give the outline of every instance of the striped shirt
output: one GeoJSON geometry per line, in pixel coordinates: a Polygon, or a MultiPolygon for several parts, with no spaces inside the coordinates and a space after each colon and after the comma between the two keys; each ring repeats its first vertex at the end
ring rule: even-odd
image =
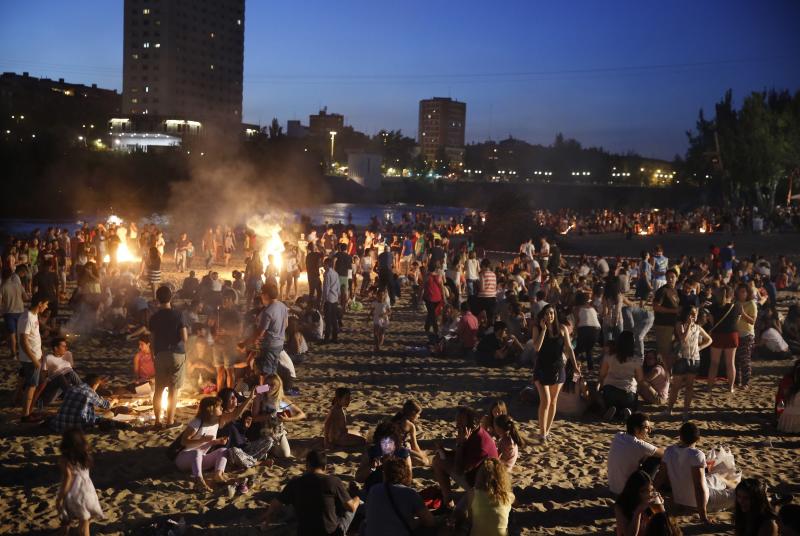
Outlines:
{"type": "Polygon", "coordinates": [[[478,293],[478,297],[487,298],[496,298],[497,292],[496,274],[490,270],[486,270],[479,273],[480,289],[478,293]]]}

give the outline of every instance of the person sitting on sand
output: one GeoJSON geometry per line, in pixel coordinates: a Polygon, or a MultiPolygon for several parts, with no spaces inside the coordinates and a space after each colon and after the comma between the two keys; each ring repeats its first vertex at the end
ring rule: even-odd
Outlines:
{"type": "Polygon", "coordinates": [[[494,321],[493,331],[483,336],[477,346],[476,350],[477,364],[481,366],[494,367],[498,367],[512,363],[515,359],[524,349],[522,345],[515,336],[509,334],[506,323],[502,321],[494,321]]]}
{"type": "Polygon", "coordinates": [[[82,536],[90,536],[90,524],[93,519],[101,519],[105,518],[89,473],[92,463],[92,458],[88,442],[83,432],[75,427],[63,432],[60,448],[59,464],[61,475],[61,480],[56,499],[56,509],[61,522],[59,533],[65,535],[69,533],[72,521],[77,520],[79,524],[78,532],[82,536]]]}
{"type": "Polygon", "coordinates": [[[665,404],[668,399],[670,377],[656,351],[652,349],[645,352],[643,363],[643,381],[637,385],[637,392],[642,399],[649,404],[660,405],[665,404]]]}
{"type": "Polygon", "coordinates": [[[40,401],[44,405],[50,405],[61,393],[66,393],[69,389],[82,383],[80,378],[74,370],[74,361],[72,355],[68,350],[66,338],[56,336],[51,343],[52,351],[44,359],[44,375],[37,390],[35,401],[40,401]]]}
{"type": "Polygon", "coordinates": [[[668,482],[671,488],[674,503],[688,507],[697,511],[702,522],[707,525],[711,525],[715,522],[708,516],[708,511],[723,510],[733,507],[734,499],[733,490],[729,489],[720,490],[708,485],[707,476],[705,472],[707,467],[705,453],[695,447],[700,437],[699,428],[692,422],[685,422],[679,429],[680,442],[676,445],[670,446],[665,450],[656,484],[668,482]]]}
{"type": "Polygon", "coordinates": [[[614,506],[614,511],[616,519],[616,536],[644,536],[647,532],[648,525],[654,515],[665,513],[664,500],[654,487],[652,477],[644,471],[638,470],[629,476],[621,492],[616,499],[614,506]]]}
{"type": "Polygon", "coordinates": [[[96,426],[102,429],[109,427],[124,427],[112,420],[96,416],[95,407],[106,410],[116,404],[116,400],[107,400],[99,396],[96,391],[103,381],[97,374],[88,374],[82,384],[72,387],[65,393],[63,401],[58,412],[49,422],[50,427],[54,432],[61,433],[70,428],[88,429],[96,426]]]}
{"type": "Polygon", "coordinates": [[[756,478],[745,478],[735,488],[736,500],[734,515],[735,536],[778,536],[778,529],[777,516],[770,503],[765,482],[756,478]]]}
{"type": "Polygon", "coordinates": [[[212,490],[203,476],[203,470],[214,469],[214,479],[220,482],[224,482],[224,472],[227,462],[227,448],[223,448],[229,442],[227,437],[216,438],[218,429],[233,421],[238,420],[253,400],[255,395],[254,390],[247,401],[231,413],[223,413],[221,400],[217,397],[205,397],[200,402],[196,417],[188,423],[180,438],[180,443],[183,447],[175,459],[175,466],[182,471],[190,471],[199,489],[212,490]],[[212,451],[215,446],[222,447],[212,451]]]}
{"type": "Polygon", "coordinates": [[[415,534],[414,528],[427,527],[435,527],[435,521],[433,516],[426,506],[418,492],[412,488],[412,476],[408,465],[402,460],[398,458],[389,458],[383,463],[382,470],[383,484],[371,486],[366,503],[366,516],[361,534],[368,536],[387,536],[415,534]]]}
{"type": "Polygon", "coordinates": [[[505,401],[499,399],[495,399],[490,406],[488,411],[481,419],[481,425],[490,436],[494,436],[494,420],[501,415],[508,415],[508,410],[505,401]]]}
{"type": "Polygon", "coordinates": [[[441,445],[437,445],[437,454],[433,462],[433,472],[441,491],[444,505],[449,505],[453,502],[451,484],[451,479],[465,490],[469,490],[473,487],[477,470],[483,460],[488,457],[497,458],[498,454],[496,445],[493,439],[480,425],[475,411],[471,408],[464,406],[460,406],[457,411],[456,421],[457,439],[457,445],[455,450],[445,450],[441,445]]]}
{"type": "Polygon", "coordinates": [[[351,402],[351,389],[344,387],[340,387],[336,389],[330,410],[324,422],[323,440],[325,448],[362,446],[365,442],[365,438],[359,434],[348,430],[346,409],[351,402]]]}
{"type": "Polygon", "coordinates": [[[357,495],[351,496],[342,481],[335,476],[327,474],[327,455],[323,452],[312,450],[306,455],[306,472],[301,476],[292,479],[271,502],[265,516],[263,528],[268,528],[273,521],[277,520],[286,506],[292,506],[297,522],[296,535],[319,535],[346,534],[361,501],[357,495]]]}
{"type": "Polygon", "coordinates": [[[493,434],[496,438],[497,449],[499,453],[499,459],[503,464],[508,472],[510,473],[513,469],[518,457],[520,448],[524,448],[526,443],[519,432],[517,424],[511,416],[507,415],[499,415],[493,421],[494,430],[493,434]]]}
{"type": "Polygon", "coordinates": [[[784,376],[779,385],[776,395],[776,399],[775,406],[778,419],[778,431],[782,433],[791,434],[800,432],[800,359],[795,361],[791,370],[784,376]]]}
{"type": "Polygon", "coordinates": [[[407,400],[404,404],[400,412],[395,415],[392,420],[399,428],[401,435],[401,442],[404,447],[410,451],[413,459],[426,466],[431,463],[426,453],[420,447],[417,440],[417,428],[416,423],[422,411],[422,407],[414,400],[407,400]]]}
{"type": "Polygon", "coordinates": [[[133,369],[136,385],[140,385],[146,382],[154,382],[155,378],[155,366],[153,356],[151,350],[150,336],[146,334],[142,334],[139,338],[138,345],[138,350],[133,359],[133,369]]]}
{"type": "Polygon", "coordinates": [[[288,458],[292,457],[288,438],[282,423],[305,419],[306,415],[299,406],[292,402],[284,395],[283,384],[280,377],[276,374],[266,376],[263,386],[269,386],[268,391],[257,395],[253,408],[253,421],[256,428],[260,429],[261,438],[270,438],[274,443],[269,453],[279,458],[288,458]]]}
{"type": "Polygon", "coordinates": [[[484,458],[481,463],[477,472],[469,512],[472,525],[469,536],[495,535],[504,536],[508,533],[508,519],[515,497],[513,493],[508,471],[502,461],[492,458],[484,458]]]}
{"type": "Polygon", "coordinates": [[[382,481],[382,465],[384,461],[393,458],[401,459],[411,472],[412,467],[410,451],[402,446],[402,441],[397,423],[390,421],[385,421],[378,424],[373,434],[372,443],[364,452],[360,463],[355,474],[355,481],[364,484],[364,490],[367,494],[372,486],[382,481]]]}
{"type": "Polygon", "coordinates": [[[629,477],[638,470],[643,470],[654,478],[665,450],[648,442],[653,425],[645,413],[634,413],[626,420],[626,432],[617,432],[613,437],[609,451],[607,465],[608,483],[610,491],[615,494],[622,493],[624,486],[629,477]]]}
{"type": "Polygon", "coordinates": [[[599,373],[600,390],[606,409],[603,420],[610,421],[616,417],[625,420],[638,407],[637,385],[643,381],[643,373],[641,362],[635,358],[635,346],[633,334],[629,331],[623,331],[616,340],[609,343],[609,352],[603,360],[599,373]]]}

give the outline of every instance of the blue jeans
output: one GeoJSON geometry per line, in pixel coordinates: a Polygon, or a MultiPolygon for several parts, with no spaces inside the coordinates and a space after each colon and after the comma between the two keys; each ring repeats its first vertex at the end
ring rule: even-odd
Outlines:
{"type": "Polygon", "coordinates": [[[633,332],[638,357],[644,357],[644,340],[647,334],[653,326],[654,318],[653,312],[639,307],[623,307],[622,311],[623,319],[623,325],[624,329],[633,332]]]}
{"type": "Polygon", "coordinates": [[[283,346],[274,346],[276,347],[261,348],[255,362],[257,369],[260,374],[266,375],[278,373],[277,372],[280,353],[283,349],[283,346]]]}

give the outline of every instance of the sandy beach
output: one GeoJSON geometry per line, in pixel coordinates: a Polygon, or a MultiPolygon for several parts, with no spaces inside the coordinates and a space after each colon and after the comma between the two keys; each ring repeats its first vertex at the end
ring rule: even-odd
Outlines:
{"type": "MultiPolygon", "coordinates": [[[[408,397],[417,400],[424,407],[420,424],[423,448],[431,449],[435,438],[454,437],[454,407],[464,403],[485,412],[492,398],[503,398],[526,435],[535,434],[536,407],[519,401],[519,391],[532,381],[529,368],[486,369],[464,361],[431,358],[424,349],[423,314],[411,310],[404,296],[394,311],[385,349],[378,355],[373,353],[370,313],[348,314],[339,344],[313,345],[306,361],[297,367],[301,395],[295,400],[309,416],[305,421],[288,423],[287,428],[296,462],[251,469],[243,473],[230,473],[230,477],[250,476],[251,490],[230,500],[221,490],[209,495],[192,491],[185,474],[179,473],[165,455],[166,447],[181,430],[155,431],[140,429],[89,434],[96,455],[92,475],[106,519],[93,524],[94,534],[134,534],[163,517],[185,521],[190,534],[257,534],[258,519],[274,494],[291,478],[303,472],[302,460],[308,448],[321,447],[322,424],[336,386],[349,386],[354,392],[349,414],[354,427],[367,436],[379,421],[394,414],[408,397]]],[[[578,534],[614,532],[612,497],[606,486],[606,455],[612,435],[623,428],[588,416],[580,420],[557,419],[550,441],[544,446],[533,440],[522,452],[512,476],[517,501],[511,518],[512,529],[523,534],[578,534]]],[[[790,365],[789,361],[754,361],[751,389],[731,397],[717,390],[712,398],[703,392],[695,401],[693,415],[703,433],[699,447],[706,451],[721,444],[730,447],[744,476],[758,476],[787,492],[800,493],[800,437],[777,436],[771,415],[776,384],[790,365]]],[[[8,407],[16,381],[16,364],[5,349],[0,365],[3,406],[0,410],[0,533],[45,534],[59,526],[55,505],[59,475],[57,464],[59,436],[40,426],[18,424],[19,408],[8,407]]],[[[85,335],[70,342],[79,375],[94,371],[112,377],[111,389],[130,382],[130,366],[136,343],[101,335],[85,335]]],[[[361,456],[360,449],[329,451],[332,471],[346,481],[352,479],[361,456]]],[[[680,416],[663,419],[655,416],[662,408],[644,407],[657,423],[652,442],[662,447],[676,442],[680,416]]],[[[729,534],[732,530],[732,512],[715,515],[718,524],[712,531],[698,524],[696,516],[677,518],[685,534],[729,534]]],[[[434,484],[431,468],[414,468],[416,489],[434,484]]],[[[186,423],[197,408],[189,404],[179,410],[179,422],[186,423]]],[[[184,397],[184,403],[193,403],[203,395],[184,397]]],[[[166,277],[178,282],[179,274],[167,272],[166,277]]]]}

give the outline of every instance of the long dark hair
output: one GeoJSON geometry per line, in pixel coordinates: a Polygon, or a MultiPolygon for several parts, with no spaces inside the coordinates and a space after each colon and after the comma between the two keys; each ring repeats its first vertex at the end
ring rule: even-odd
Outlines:
{"type": "Polygon", "coordinates": [[[771,518],[775,519],[775,514],[769,502],[766,491],[766,486],[764,482],[755,478],[745,478],[737,485],[736,490],[737,495],[741,492],[745,493],[749,496],[750,502],[750,512],[744,512],[741,508],[737,497],[735,508],[735,534],[738,536],[748,536],[752,534],[758,534],[759,528],[764,521],[771,518]]]}
{"type": "Polygon", "coordinates": [[[92,464],[92,458],[87,440],[83,432],[77,428],[70,428],[63,433],[62,440],[60,445],[61,455],[68,464],[88,469],[92,464]]]}
{"type": "MultiPolygon", "coordinates": [[[[554,314],[554,319],[553,324],[554,328],[553,330],[557,336],[561,333],[559,320],[558,313],[553,304],[548,304],[537,314],[537,326],[545,316],[548,310],[553,310],[554,314]]],[[[549,333],[550,327],[548,324],[547,330],[549,333]]]]}
{"type": "Polygon", "coordinates": [[[632,519],[633,514],[639,504],[641,489],[648,484],[652,484],[652,480],[649,474],[639,469],[629,477],[622,491],[617,498],[615,505],[619,507],[627,519],[632,519]]]}
{"type": "Polygon", "coordinates": [[[626,330],[621,332],[614,346],[614,352],[617,360],[621,363],[625,363],[627,359],[635,355],[635,342],[633,332],[626,330]]]}
{"type": "Polygon", "coordinates": [[[510,416],[506,414],[501,414],[494,418],[493,422],[494,426],[498,427],[502,430],[509,433],[512,440],[519,448],[523,448],[526,444],[525,441],[519,433],[516,421],[510,416]]]}

